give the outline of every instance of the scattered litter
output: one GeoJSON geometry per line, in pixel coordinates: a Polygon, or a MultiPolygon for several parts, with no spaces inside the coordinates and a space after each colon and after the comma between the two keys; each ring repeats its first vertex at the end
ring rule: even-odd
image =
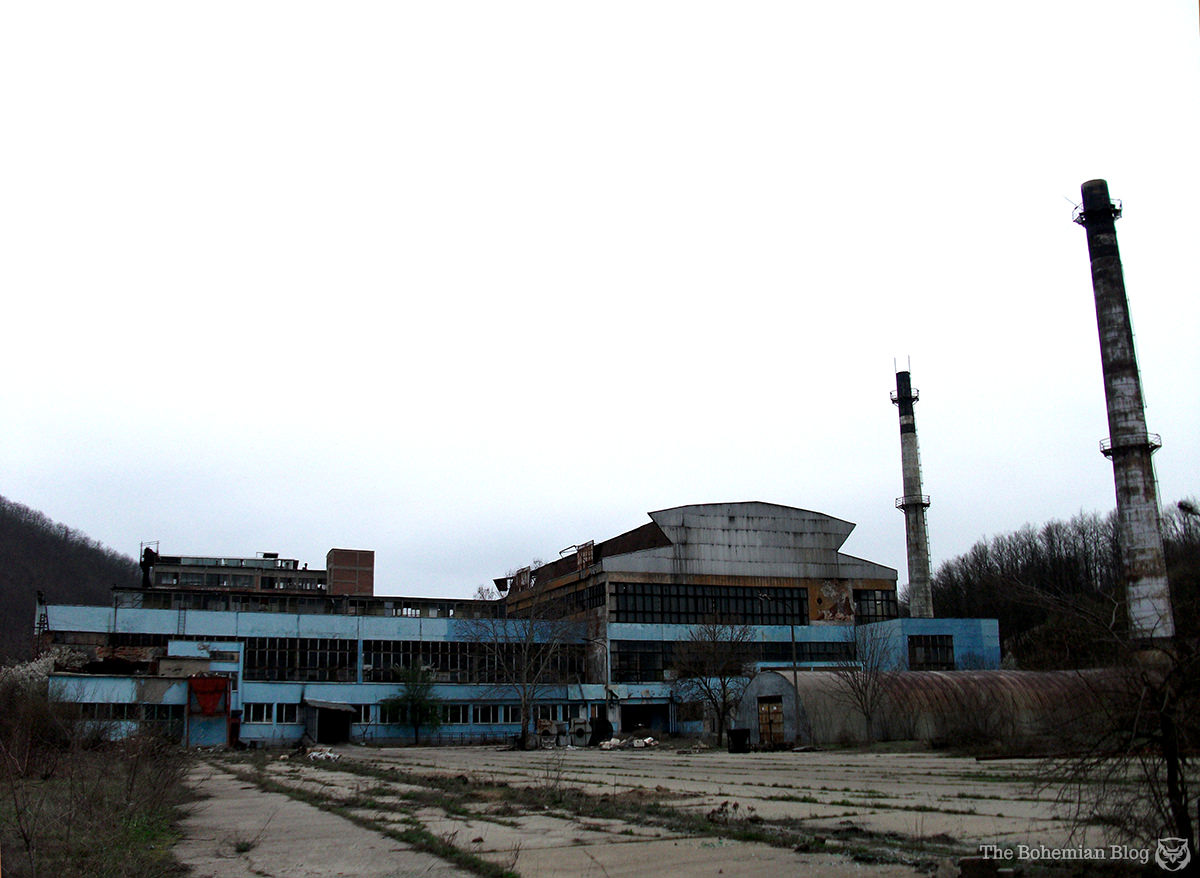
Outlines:
{"type": "Polygon", "coordinates": [[[329,747],[318,747],[310,749],[307,755],[310,760],[321,760],[336,761],[341,758],[341,754],[335,752],[329,747]]]}

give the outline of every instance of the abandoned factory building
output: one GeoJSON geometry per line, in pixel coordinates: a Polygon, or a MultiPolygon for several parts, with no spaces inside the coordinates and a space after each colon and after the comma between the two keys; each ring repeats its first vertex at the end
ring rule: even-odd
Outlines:
{"type": "Polygon", "coordinates": [[[518,699],[487,657],[480,631],[497,629],[488,620],[561,620],[572,624],[537,695],[533,718],[571,726],[581,735],[590,719],[605,716],[618,730],[644,726],[663,734],[700,730],[694,706],[682,702],[673,667],[675,650],[703,622],[751,626],[756,668],[818,669],[854,659],[855,630],[868,626],[891,644],[899,667],[909,670],[997,667],[1000,644],[995,620],[898,617],[896,570],[840,552],[855,525],[828,515],[776,504],[747,502],[683,506],[650,513],[650,522],[607,540],[583,543],[555,562],[498,579],[499,600],[376,596],[373,552],[333,548],[322,571],[268,553],[256,558],[202,558],[144,553],[142,588],[115,588],[111,607],[38,604],[35,627],[40,649],[66,645],[87,658],[51,676],[53,698],[80,703],[82,716],[118,735],[150,724],[191,745],[291,745],[305,738],[323,742],[412,740],[403,712],[385,701],[401,692],[398,668],[428,668],[442,706],[441,741],[509,738],[520,730],[518,699]]]}

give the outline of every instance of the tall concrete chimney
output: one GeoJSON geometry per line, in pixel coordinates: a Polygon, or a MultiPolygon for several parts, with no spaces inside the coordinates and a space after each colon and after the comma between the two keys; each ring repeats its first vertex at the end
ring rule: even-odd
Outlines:
{"type": "Polygon", "coordinates": [[[1096,308],[1110,437],[1101,442],[1101,452],[1113,461],[1120,543],[1132,637],[1142,639],[1173,637],[1174,628],[1163,548],[1157,488],[1151,456],[1162,444],[1159,436],[1147,432],[1140,380],[1114,222],[1121,214],[1121,205],[1110,198],[1106,180],[1088,180],[1081,187],[1083,202],[1074,219],[1086,230],[1096,308]]]}
{"type": "Polygon", "coordinates": [[[933,618],[933,612],[930,577],[930,561],[926,509],[930,504],[930,498],[922,493],[922,479],[913,405],[919,398],[919,392],[911,387],[911,379],[909,371],[900,371],[896,373],[897,389],[890,396],[899,409],[904,495],[896,500],[896,507],[902,510],[905,516],[910,616],[922,618],[933,618]]]}

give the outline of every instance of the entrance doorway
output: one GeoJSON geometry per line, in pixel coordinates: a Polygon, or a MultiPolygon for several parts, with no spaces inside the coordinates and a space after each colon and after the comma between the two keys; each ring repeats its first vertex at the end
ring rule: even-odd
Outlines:
{"type": "Polygon", "coordinates": [[[784,722],[782,696],[774,696],[758,697],[758,721],[760,745],[767,747],[780,747],[785,744],[784,735],[784,722]]]}
{"type": "Polygon", "coordinates": [[[305,698],[304,703],[304,715],[305,731],[311,741],[321,744],[336,744],[346,742],[350,739],[351,724],[358,715],[358,709],[353,705],[344,703],[314,700],[305,698]]]}
{"type": "Polygon", "coordinates": [[[645,728],[659,735],[667,734],[669,730],[669,705],[663,704],[621,704],[620,731],[628,733],[639,727],[645,728]]]}
{"type": "Polygon", "coordinates": [[[347,742],[350,737],[350,723],[353,715],[350,711],[324,708],[317,708],[317,730],[316,739],[319,744],[335,744],[347,742]]]}

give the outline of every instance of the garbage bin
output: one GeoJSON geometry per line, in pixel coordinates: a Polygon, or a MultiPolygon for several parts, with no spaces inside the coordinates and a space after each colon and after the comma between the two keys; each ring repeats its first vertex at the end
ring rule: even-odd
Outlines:
{"type": "Polygon", "coordinates": [[[727,733],[728,735],[728,753],[748,753],[750,750],[750,743],[749,739],[750,733],[750,729],[729,729],[727,733]]]}

